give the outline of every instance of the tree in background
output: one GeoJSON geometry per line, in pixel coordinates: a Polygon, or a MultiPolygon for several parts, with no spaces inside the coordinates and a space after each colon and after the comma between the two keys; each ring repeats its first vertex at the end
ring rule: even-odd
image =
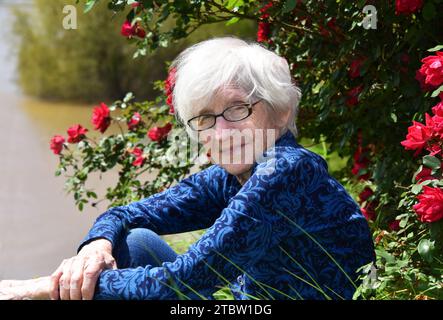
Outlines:
{"type": "MultiPolygon", "coordinates": [[[[227,32],[249,37],[254,36],[255,25],[250,22],[243,23],[238,27],[227,27],[222,24],[212,25],[179,42],[133,60],[134,48],[128,45],[120,19],[112,12],[108,10],[106,2],[98,3],[96,9],[84,15],[82,6],[73,1],[59,0],[33,0],[33,5],[29,8],[14,10],[15,23],[14,27],[18,42],[17,47],[19,83],[25,94],[46,99],[66,100],[84,102],[91,102],[99,100],[113,100],[123,97],[127,91],[133,92],[139,100],[154,98],[160,93],[154,89],[153,82],[166,77],[165,61],[170,61],[189,44],[212,35],[219,35],[227,32]],[[75,5],[77,9],[78,29],[64,29],[61,24],[66,14],[62,11],[65,5],[75,5]]],[[[165,28],[172,26],[175,20],[171,18],[165,21],[165,28]]]]}

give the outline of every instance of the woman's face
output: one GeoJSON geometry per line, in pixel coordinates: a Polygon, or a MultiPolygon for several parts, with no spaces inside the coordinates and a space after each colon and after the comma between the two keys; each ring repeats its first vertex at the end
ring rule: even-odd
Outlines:
{"type": "MultiPolygon", "coordinates": [[[[218,164],[230,173],[236,176],[243,175],[250,171],[255,160],[267,149],[271,146],[280,135],[282,127],[286,125],[286,121],[276,116],[263,100],[252,106],[252,112],[249,117],[239,121],[232,122],[228,121],[221,116],[217,117],[215,125],[211,128],[199,132],[199,140],[204,146],[210,155],[210,162],[218,164]]],[[[240,89],[236,87],[230,86],[219,91],[215,96],[211,104],[207,107],[201,110],[198,114],[219,114],[231,106],[250,102],[254,104],[257,100],[247,102],[245,93],[240,89]]]]}

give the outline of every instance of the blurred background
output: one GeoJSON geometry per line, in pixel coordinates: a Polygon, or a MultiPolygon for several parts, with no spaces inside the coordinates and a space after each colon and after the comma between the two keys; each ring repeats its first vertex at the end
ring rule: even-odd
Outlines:
{"type": "MultiPolygon", "coordinates": [[[[63,259],[75,255],[78,246],[97,216],[106,210],[107,202],[101,202],[95,208],[87,207],[81,212],[75,207],[73,197],[64,191],[64,178],[53,175],[59,160],[49,149],[49,140],[56,134],[65,134],[68,127],[75,123],[89,124],[93,107],[101,102],[108,102],[122,98],[127,91],[135,92],[137,100],[152,99],[158,94],[153,88],[152,81],[166,78],[166,62],[171,60],[183,49],[191,44],[213,36],[231,34],[254,39],[257,26],[252,22],[243,22],[227,27],[223,23],[210,25],[198,30],[184,41],[159,50],[155,54],[133,60],[132,56],[136,49],[119,33],[124,15],[113,16],[103,5],[86,14],[78,7],[78,30],[66,30],[62,28],[63,6],[75,4],[75,1],[49,0],[6,1],[0,0],[0,19],[3,23],[0,32],[0,169],[0,279],[23,279],[47,275],[53,272],[63,259]]],[[[112,172],[102,178],[91,176],[90,183],[100,196],[116,179],[112,172]]]]}

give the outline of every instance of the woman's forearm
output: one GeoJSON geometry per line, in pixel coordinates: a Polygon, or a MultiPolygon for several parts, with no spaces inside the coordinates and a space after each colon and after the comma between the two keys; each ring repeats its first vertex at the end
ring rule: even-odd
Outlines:
{"type": "Polygon", "coordinates": [[[0,300],[45,300],[49,299],[49,283],[50,277],[42,277],[38,278],[29,280],[6,280],[0,282],[0,300]]]}

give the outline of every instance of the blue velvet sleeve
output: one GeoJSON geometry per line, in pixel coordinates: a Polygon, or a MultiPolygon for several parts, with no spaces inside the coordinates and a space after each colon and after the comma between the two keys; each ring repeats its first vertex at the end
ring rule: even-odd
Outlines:
{"type": "MultiPolygon", "coordinates": [[[[269,200],[278,196],[286,186],[287,177],[298,175],[298,181],[305,183],[308,178],[302,176],[304,171],[296,169],[297,163],[290,162],[283,158],[273,161],[262,162],[258,165],[255,172],[241,188],[237,194],[233,196],[214,223],[197,242],[192,245],[187,252],[178,256],[175,261],[162,263],[159,267],[148,266],[143,267],[103,271],[99,278],[94,299],[168,299],[187,298],[192,299],[207,298],[211,299],[211,294],[217,291],[219,287],[232,283],[236,277],[255,264],[266,252],[270,246],[273,234],[272,225],[268,220],[267,216],[273,214],[269,210],[269,200]]],[[[205,210],[205,207],[197,210],[205,210]]]]}
{"type": "Polygon", "coordinates": [[[103,238],[112,242],[113,246],[127,230],[134,228],[148,228],[160,235],[179,233],[208,228],[220,214],[224,206],[222,194],[225,187],[227,173],[221,167],[214,165],[184,179],[176,185],[139,201],[126,205],[111,208],[97,218],[91,229],[79,247],[78,252],[85,245],[96,239],[103,238]]]}

